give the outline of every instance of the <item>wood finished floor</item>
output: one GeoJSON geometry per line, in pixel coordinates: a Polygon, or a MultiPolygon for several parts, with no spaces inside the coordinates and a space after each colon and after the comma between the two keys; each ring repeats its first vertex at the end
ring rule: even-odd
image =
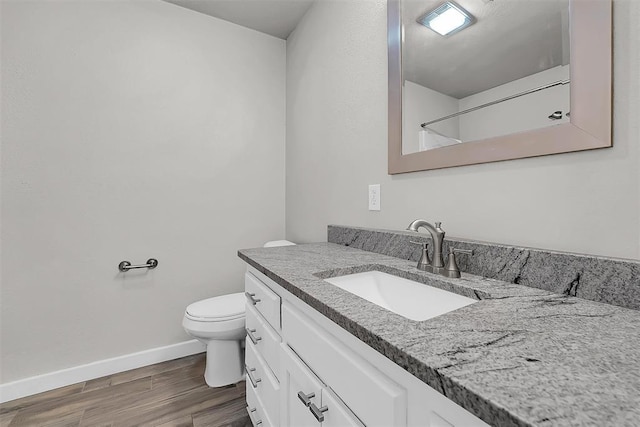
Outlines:
{"type": "Polygon", "coordinates": [[[199,427],[210,426],[247,427],[252,426],[245,408],[245,383],[219,388],[208,388],[203,379],[205,355],[199,354],[108,376],[0,404],[0,427],[46,426],[51,427],[109,427],[142,426],[167,427],[199,427]]]}

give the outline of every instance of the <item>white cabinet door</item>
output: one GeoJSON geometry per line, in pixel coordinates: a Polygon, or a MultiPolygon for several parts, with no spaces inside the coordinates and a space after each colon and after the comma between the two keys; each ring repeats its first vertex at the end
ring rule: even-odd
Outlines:
{"type": "Polygon", "coordinates": [[[291,427],[363,427],[363,425],[338,397],[334,395],[330,389],[322,384],[319,380],[288,346],[283,344],[282,346],[283,366],[282,364],[285,379],[281,396],[283,403],[281,410],[281,425],[291,427]]]}
{"type": "Polygon", "coordinates": [[[439,393],[430,387],[424,385],[414,390],[413,396],[415,404],[412,408],[416,416],[416,422],[414,425],[422,427],[490,427],[490,426],[463,408],[439,393]]]}
{"type": "Polygon", "coordinates": [[[282,323],[283,339],[310,368],[320,378],[347,404],[349,408],[362,422],[371,427],[407,426],[407,390],[401,386],[347,347],[310,318],[287,301],[282,304],[282,323]]]}
{"type": "Polygon", "coordinates": [[[281,347],[282,363],[281,368],[284,377],[281,382],[281,404],[280,419],[282,427],[305,427],[309,426],[318,427],[321,425],[312,414],[308,406],[305,402],[313,403],[319,407],[321,406],[321,395],[323,385],[315,376],[298,358],[289,347],[283,344],[281,347]],[[302,400],[306,398],[306,402],[302,400]]]}
{"type": "Polygon", "coordinates": [[[334,395],[331,390],[325,387],[322,391],[322,401],[323,409],[327,409],[322,414],[324,419],[321,425],[324,427],[365,427],[344,404],[341,400],[334,395]]]}

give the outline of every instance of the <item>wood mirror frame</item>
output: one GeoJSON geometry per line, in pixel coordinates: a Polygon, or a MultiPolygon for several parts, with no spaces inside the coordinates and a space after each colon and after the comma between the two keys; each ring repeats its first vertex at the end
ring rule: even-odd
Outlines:
{"type": "Polygon", "coordinates": [[[611,147],[612,97],[612,0],[570,0],[570,36],[571,62],[570,77],[571,81],[570,96],[571,114],[569,123],[430,150],[402,155],[402,49],[401,0],[388,0],[388,57],[389,65],[388,120],[388,174],[396,174],[554,154],[611,147]]]}

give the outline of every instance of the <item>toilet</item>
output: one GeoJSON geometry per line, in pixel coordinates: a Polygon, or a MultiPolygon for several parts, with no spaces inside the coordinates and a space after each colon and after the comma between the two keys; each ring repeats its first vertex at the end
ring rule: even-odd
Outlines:
{"type": "MultiPolygon", "coordinates": [[[[236,383],[244,379],[244,359],[243,350],[246,333],[245,328],[245,308],[246,298],[243,292],[240,292],[206,299],[190,304],[185,311],[182,324],[187,334],[200,341],[206,345],[206,366],[204,375],[206,384],[212,387],[219,387],[236,383]]],[[[296,244],[285,240],[266,242],[264,247],[287,246],[296,244]]]]}
{"type": "Polygon", "coordinates": [[[205,382],[211,387],[218,387],[236,383],[244,378],[244,369],[242,357],[242,346],[245,335],[245,298],[244,293],[235,293],[202,300],[191,304],[186,308],[182,324],[187,333],[207,346],[206,355],[205,382]]]}

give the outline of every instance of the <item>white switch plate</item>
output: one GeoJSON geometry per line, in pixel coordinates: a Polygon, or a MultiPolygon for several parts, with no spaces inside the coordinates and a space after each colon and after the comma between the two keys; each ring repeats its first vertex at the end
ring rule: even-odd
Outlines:
{"type": "Polygon", "coordinates": [[[368,196],[369,204],[369,211],[380,211],[380,184],[375,184],[373,185],[369,185],[369,198],[368,196]]]}

